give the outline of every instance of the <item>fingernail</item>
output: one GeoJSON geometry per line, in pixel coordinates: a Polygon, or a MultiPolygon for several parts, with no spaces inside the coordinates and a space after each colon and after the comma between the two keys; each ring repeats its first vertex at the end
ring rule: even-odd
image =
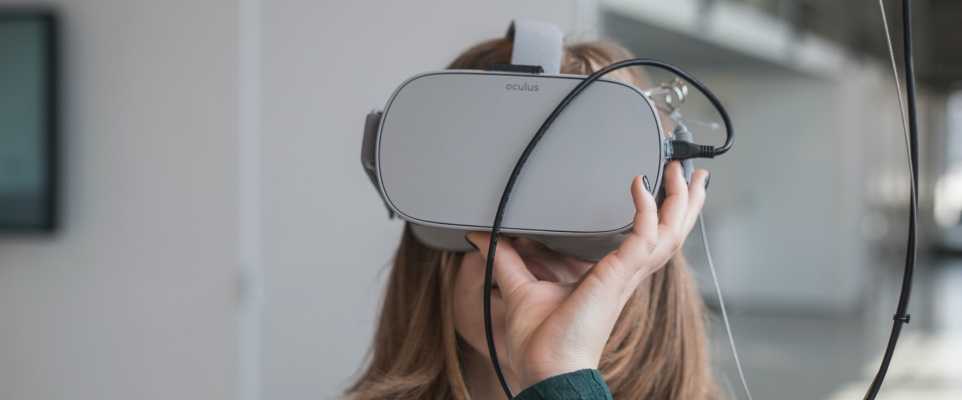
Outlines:
{"type": "Polygon", "coordinates": [[[643,175],[642,178],[642,180],[646,190],[647,191],[650,193],[652,191],[650,183],[648,178],[647,175],[643,175]]]}
{"type": "Polygon", "coordinates": [[[465,234],[464,237],[465,241],[473,248],[477,251],[479,251],[479,250],[478,246],[473,243],[468,237],[468,234],[465,234]]]}
{"type": "Polygon", "coordinates": [[[710,184],[711,177],[711,173],[709,172],[708,176],[706,177],[704,186],[705,190],[707,190],[710,184]]]}

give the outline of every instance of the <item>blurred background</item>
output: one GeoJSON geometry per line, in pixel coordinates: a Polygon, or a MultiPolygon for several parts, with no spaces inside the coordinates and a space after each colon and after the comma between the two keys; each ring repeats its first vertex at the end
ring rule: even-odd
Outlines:
{"type": "MultiPolygon", "coordinates": [[[[0,399],[245,399],[336,398],[360,367],[371,336],[385,273],[403,224],[386,218],[383,205],[358,165],[364,114],[381,106],[403,78],[442,67],[471,43],[503,35],[513,16],[535,17],[562,25],[570,42],[600,38],[618,40],[640,56],[663,59],[689,69],[716,91],[732,115],[739,139],[729,156],[701,163],[714,172],[705,217],[743,362],[756,399],[860,399],[879,360],[891,323],[904,258],[908,199],[908,172],[895,92],[877,3],[873,0],[605,0],[337,2],[236,0],[170,1],[73,0],[0,2],[0,88],[0,257],[0,399]],[[21,17],[39,8],[57,15],[56,33],[21,17]],[[43,46],[51,37],[59,37],[59,50],[43,46]]],[[[921,245],[911,316],[881,396],[888,399],[962,399],[962,241],[962,30],[962,3],[950,0],[919,0],[915,10],[921,146],[921,245]]],[[[741,398],[700,244],[692,239],[686,249],[712,311],[714,361],[724,386],[741,398]]],[[[685,110],[691,119],[710,122],[713,117],[696,98],[685,110]]],[[[886,0],[898,52],[900,5],[886,0]]],[[[720,140],[721,132],[695,125],[700,141],[720,140]]]]}

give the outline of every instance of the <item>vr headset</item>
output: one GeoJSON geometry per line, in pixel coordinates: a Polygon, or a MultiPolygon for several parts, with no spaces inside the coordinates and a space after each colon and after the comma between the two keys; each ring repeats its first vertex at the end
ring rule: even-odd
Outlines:
{"type": "MultiPolygon", "coordinates": [[[[490,230],[501,192],[516,160],[544,120],[586,76],[559,74],[563,53],[563,33],[553,24],[517,18],[506,32],[513,45],[510,64],[491,70],[446,70],[419,74],[404,81],[391,96],[382,110],[367,114],[361,153],[362,166],[383,200],[389,215],[407,221],[418,240],[433,248],[454,251],[472,250],[464,238],[466,232],[490,230]]],[[[636,175],[644,175],[652,193],[660,192],[663,169],[672,152],[653,99],[631,84],[602,78],[595,81],[551,124],[551,130],[528,160],[523,179],[515,189],[499,230],[504,234],[531,238],[560,253],[594,261],[616,248],[631,228],[635,211],[628,186],[636,175]]]]}

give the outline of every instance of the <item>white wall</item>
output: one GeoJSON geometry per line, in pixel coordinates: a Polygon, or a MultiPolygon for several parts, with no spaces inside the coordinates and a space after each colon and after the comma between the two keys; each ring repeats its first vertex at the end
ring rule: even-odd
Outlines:
{"type": "Polygon", "coordinates": [[[237,4],[233,1],[63,1],[59,5],[64,22],[64,214],[62,231],[53,237],[0,237],[0,398],[7,400],[64,399],[224,399],[233,397],[236,353],[235,307],[237,294],[237,173],[236,104],[237,4]]]}
{"type": "Polygon", "coordinates": [[[716,216],[714,242],[720,261],[730,272],[720,274],[732,300],[742,308],[846,315],[882,300],[866,297],[881,275],[899,266],[903,242],[907,176],[904,145],[893,81],[885,63],[852,63],[827,77],[815,78],[784,74],[701,74],[709,82],[715,82],[741,133],[732,157],[717,161],[720,183],[708,208],[708,216],[716,216]],[[892,253],[880,258],[879,249],[892,253]],[[886,241],[893,234],[897,240],[886,241]]]}
{"type": "Polygon", "coordinates": [[[341,391],[360,365],[371,335],[387,263],[400,235],[401,222],[387,220],[384,206],[361,169],[359,161],[363,117],[370,109],[382,107],[393,89],[406,77],[426,70],[443,68],[458,52],[477,41],[503,35],[512,16],[535,17],[559,23],[570,32],[591,33],[591,5],[575,1],[498,2],[434,1],[374,2],[320,2],[305,0],[263,5],[262,119],[262,203],[266,297],[263,345],[263,398],[331,398],[341,391]]]}
{"type": "Polygon", "coordinates": [[[881,176],[880,168],[905,168],[898,156],[898,120],[883,120],[878,115],[883,109],[898,113],[890,84],[879,70],[870,64],[852,66],[829,77],[808,77],[795,73],[767,71],[703,72],[699,74],[723,99],[738,132],[735,148],[724,157],[706,162],[713,170],[711,196],[705,212],[723,287],[735,307],[767,311],[849,313],[861,306],[865,292],[877,270],[870,267],[871,220],[879,216],[873,214],[871,194],[881,176]],[[895,156],[881,152],[895,148],[895,156]]]}

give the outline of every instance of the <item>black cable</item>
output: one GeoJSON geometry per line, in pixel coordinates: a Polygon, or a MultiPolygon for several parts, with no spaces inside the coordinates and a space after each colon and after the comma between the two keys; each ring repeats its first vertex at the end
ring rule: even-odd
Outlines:
{"type": "Polygon", "coordinates": [[[916,260],[916,248],[918,201],[917,187],[918,183],[918,143],[916,97],[912,40],[911,9],[911,0],[903,0],[902,23],[903,21],[904,70],[906,83],[907,105],[909,120],[909,163],[911,170],[910,206],[908,235],[905,264],[901,289],[896,312],[893,318],[893,325],[885,351],[879,368],[864,398],[868,400],[874,400],[880,390],[892,358],[903,324],[910,322],[910,315],[906,313],[911,293],[912,278],[916,260]]]}
{"type": "Polygon", "coordinates": [[[493,269],[496,250],[504,213],[512,191],[523,167],[537,144],[563,110],[588,86],[610,72],[632,66],[649,66],[663,69],[678,75],[705,95],[721,116],[726,129],[726,140],[721,146],[716,147],[697,145],[692,146],[689,142],[670,141],[669,159],[684,159],[700,157],[713,157],[727,152],[733,144],[734,136],[729,116],[717,97],[699,81],[678,67],[657,60],[647,59],[630,59],[611,64],[587,76],[564,97],[546,119],[527,145],[515,165],[508,179],[501,197],[490,232],[490,238],[485,270],[483,307],[485,333],[489,355],[498,379],[508,399],[513,397],[511,390],[499,363],[493,333],[491,310],[491,295],[493,283],[493,269]]]}

